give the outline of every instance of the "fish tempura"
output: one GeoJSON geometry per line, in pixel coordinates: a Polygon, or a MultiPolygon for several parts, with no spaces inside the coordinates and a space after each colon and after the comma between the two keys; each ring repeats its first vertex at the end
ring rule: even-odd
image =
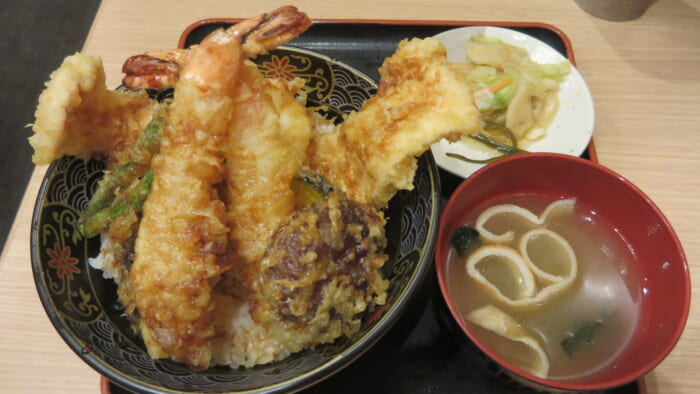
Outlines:
{"type": "Polygon", "coordinates": [[[416,158],[428,149],[431,144],[443,138],[455,140],[462,135],[478,133],[480,129],[479,116],[464,74],[447,61],[445,49],[435,38],[403,40],[393,55],[387,59],[379,70],[381,78],[376,96],[367,100],[359,111],[350,114],[332,133],[322,134],[313,139],[310,148],[310,158],[311,168],[347,194],[352,200],[383,207],[398,190],[410,190],[417,165],[416,158]]]}

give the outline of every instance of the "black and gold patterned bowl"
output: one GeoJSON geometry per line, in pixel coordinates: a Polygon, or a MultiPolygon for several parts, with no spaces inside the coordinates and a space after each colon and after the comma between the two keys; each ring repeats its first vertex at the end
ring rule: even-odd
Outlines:
{"type": "MultiPolygon", "coordinates": [[[[32,264],[37,290],[51,322],[66,342],[85,362],[114,383],[128,390],[153,393],[203,392],[212,393],[235,392],[291,392],[307,387],[331,375],[359,357],[390,329],[422,282],[432,262],[440,202],[437,168],[429,152],[420,157],[413,190],[400,192],[391,200],[386,210],[387,223],[386,227],[388,260],[383,269],[384,276],[390,280],[386,306],[366,318],[360,330],[351,338],[340,338],[333,343],[295,354],[282,361],[247,369],[211,368],[203,372],[193,372],[183,365],[169,360],[154,360],[149,357],[140,338],[134,334],[117,300],[115,282],[102,278],[102,272],[89,267],[88,259],[99,254],[100,238],[85,239],[77,229],[78,215],[96,188],[104,168],[102,162],[65,157],[53,163],[48,169],[37,199],[33,220],[31,244],[32,264]]],[[[260,70],[267,76],[303,77],[306,81],[305,91],[310,105],[327,107],[327,114],[331,119],[361,107],[361,103],[376,92],[376,85],[369,77],[347,65],[316,53],[291,47],[285,47],[254,59],[260,70]]]]}

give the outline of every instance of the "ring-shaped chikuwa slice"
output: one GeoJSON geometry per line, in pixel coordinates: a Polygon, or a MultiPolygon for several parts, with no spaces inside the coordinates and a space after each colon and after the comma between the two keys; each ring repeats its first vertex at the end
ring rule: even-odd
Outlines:
{"type": "Polygon", "coordinates": [[[539,216],[539,224],[546,224],[550,216],[555,215],[562,213],[572,213],[576,203],[576,198],[571,198],[567,199],[562,199],[551,202],[539,216]]]}
{"type": "Polygon", "coordinates": [[[542,228],[538,228],[529,231],[520,238],[519,249],[521,255],[538,280],[543,284],[559,283],[565,281],[573,281],[577,274],[577,260],[575,252],[567,240],[559,234],[549,229],[542,228]]]}
{"type": "Polygon", "coordinates": [[[564,211],[571,212],[575,204],[575,199],[565,199],[561,200],[557,200],[549,204],[539,216],[527,209],[515,204],[498,204],[485,209],[477,218],[475,224],[475,228],[483,239],[488,242],[501,243],[508,243],[514,240],[517,232],[525,232],[531,228],[535,228],[545,224],[549,216],[564,211]],[[489,223],[498,215],[510,215],[521,218],[519,222],[511,222],[508,229],[493,228],[489,228],[489,223]],[[515,227],[526,228],[524,231],[514,231],[515,227]]]}
{"type": "Polygon", "coordinates": [[[479,283],[499,301],[512,306],[518,306],[532,303],[536,290],[536,285],[534,277],[529,267],[517,250],[503,245],[489,245],[480,247],[467,258],[466,265],[467,274],[479,283]]]}
{"type": "Polygon", "coordinates": [[[487,305],[470,312],[466,317],[468,321],[485,329],[496,335],[506,339],[506,341],[496,338],[490,339],[482,335],[481,340],[489,349],[502,358],[513,365],[536,376],[543,378],[548,375],[549,367],[549,361],[544,351],[538,342],[513,318],[498,308],[492,305],[487,305]]]}
{"type": "Polygon", "coordinates": [[[529,227],[541,224],[540,218],[527,209],[514,204],[498,204],[485,209],[477,218],[475,224],[475,228],[485,241],[497,243],[509,243],[514,239],[516,232],[511,228],[515,226],[511,223],[509,229],[492,228],[488,228],[487,224],[497,215],[511,215],[521,220],[520,225],[529,227]]]}

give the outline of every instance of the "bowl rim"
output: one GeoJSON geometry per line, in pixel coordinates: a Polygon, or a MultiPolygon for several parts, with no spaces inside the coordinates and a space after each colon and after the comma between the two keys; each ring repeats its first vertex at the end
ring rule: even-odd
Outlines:
{"type": "Polygon", "coordinates": [[[659,365],[671,352],[680,340],[688,319],[691,299],[691,282],[687,258],[677,234],[668,219],[646,193],[622,175],[603,165],[580,157],[560,153],[542,152],[535,152],[525,154],[509,156],[484,166],[462,181],[444,205],[441,215],[434,263],[441,295],[454,320],[459,326],[463,334],[487,356],[508,372],[537,386],[562,390],[577,391],[603,390],[623,385],[641,378],[659,365]],[[496,166],[502,166],[514,161],[534,160],[532,159],[544,159],[556,161],[567,161],[576,165],[588,167],[604,176],[614,178],[645,201],[654,214],[668,231],[674,248],[678,251],[681,263],[681,270],[684,280],[680,289],[683,293],[681,315],[679,321],[675,325],[672,338],[657,354],[642,366],[627,374],[599,383],[571,383],[541,378],[517,368],[495,354],[473,336],[449,296],[445,276],[446,260],[449,247],[445,219],[458,203],[457,196],[461,195],[476,179],[496,166]]]}
{"type": "MultiPolygon", "coordinates": [[[[416,262],[416,267],[404,287],[397,295],[394,303],[372,328],[361,335],[347,349],[301,375],[270,385],[236,392],[243,393],[272,392],[285,392],[303,390],[330,377],[352,363],[377,343],[399,319],[414,297],[414,290],[420,288],[432,266],[439,228],[439,220],[441,208],[440,179],[437,165],[431,152],[428,150],[418,158],[418,166],[423,160],[430,185],[430,195],[425,197],[431,201],[431,211],[426,213],[430,218],[430,224],[425,236],[425,241],[421,246],[421,252],[416,262]]],[[[67,345],[87,364],[103,376],[119,386],[149,393],[181,393],[182,391],[169,389],[146,382],[135,376],[124,373],[106,361],[95,356],[77,338],[70,334],[62,319],[53,308],[51,298],[47,289],[42,286],[43,272],[40,266],[38,230],[40,216],[49,184],[47,175],[44,175],[36,198],[31,220],[30,255],[35,288],[45,311],[54,328],[67,345]]],[[[291,45],[284,45],[277,48],[281,50],[315,57],[348,70],[370,84],[372,88],[377,88],[378,83],[366,73],[348,63],[319,52],[291,45]]],[[[59,161],[53,161],[45,173],[50,174],[55,171],[59,161]]]]}

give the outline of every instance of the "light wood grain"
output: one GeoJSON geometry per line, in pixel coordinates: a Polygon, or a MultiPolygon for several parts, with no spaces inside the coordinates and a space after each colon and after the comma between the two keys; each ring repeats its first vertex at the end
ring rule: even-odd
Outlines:
{"type": "MultiPolygon", "coordinates": [[[[610,22],[594,18],[580,10],[573,1],[549,0],[518,1],[458,0],[317,1],[303,0],[294,4],[316,19],[381,19],[545,22],[560,28],[571,40],[579,69],[589,85],[595,101],[596,123],[594,136],[600,162],[625,176],[644,190],[661,209],[675,228],[687,254],[695,298],[700,281],[700,152],[700,1],[661,0],[656,2],[641,19],[628,22],[610,22]]],[[[32,209],[45,168],[36,168],[0,259],[0,358],[0,393],[94,393],[99,391],[99,375],[86,365],[65,345],[48,320],[37,296],[30,267],[29,244],[32,209]]],[[[196,20],[215,17],[249,17],[284,4],[278,1],[221,1],[215,0],[183,1],[103,0],[83,51],[102,57],[108,77],[108,86],[117,86],[121,78],[120,65],[128,56],[148,50],[176,46],[182,31],[196,20]]],[[[685,332],[671,355],[646,378],[649,393],[700,393],[700,381],[694,372],[700,362],[700,317],[693,303],[685,332]]]]}

